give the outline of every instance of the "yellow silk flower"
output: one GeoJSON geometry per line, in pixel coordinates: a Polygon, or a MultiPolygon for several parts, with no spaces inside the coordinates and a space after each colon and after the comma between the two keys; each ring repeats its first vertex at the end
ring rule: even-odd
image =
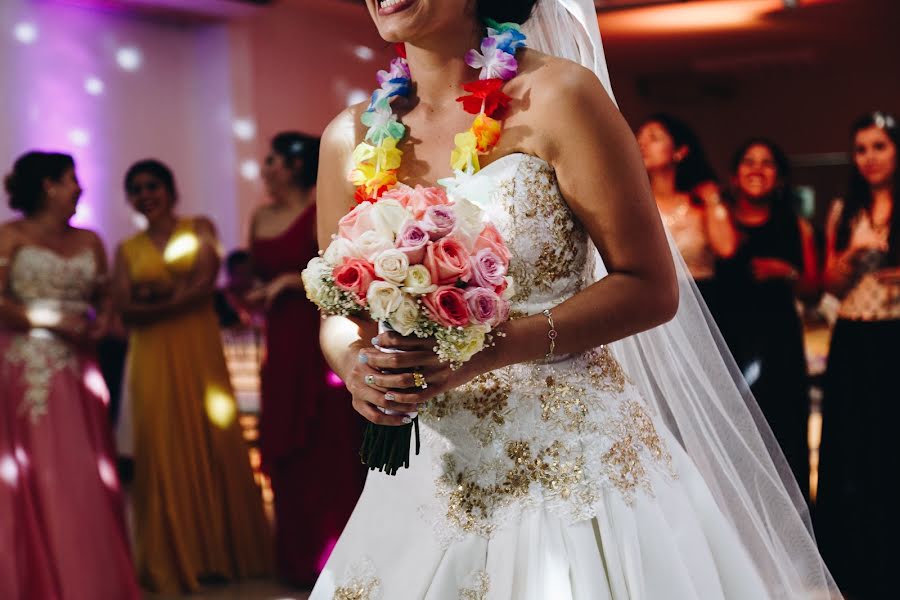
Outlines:
{"type": "Polygon", "coordinates": [[[379,167],[382,170],[387,170],[398,169],[401,163],[402,155],[402,151],[396,148],[398,140],[389,137],[382,140],[378,146],[373,146],[364,142],[360,143],[355,149],[353,153],[352,158],[357,168],[364,164],[368,164],[379,167]]]}
{"type": "Polygon", "coordinates": [[[456,135],[454,141],[456,146],[451,155],[451,165],[453,169],[471,173],[477,172],[480,168],[478,157],[477,140],[475,134],[470,130],[456,135]]]}
{"type": "Polygon", "coordinates": [[[488,116],[484,113],[480,113],[474,120],[471,130],[476,139],[476,147],[479,153],[486,153],[496,146],[500,138],[502,125],[500,121],[494,119],[488,116]]]}

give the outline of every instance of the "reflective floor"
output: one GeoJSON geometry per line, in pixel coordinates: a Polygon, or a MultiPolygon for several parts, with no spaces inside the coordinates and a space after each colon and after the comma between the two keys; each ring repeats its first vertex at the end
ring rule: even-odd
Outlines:
{"type": "Polygon", "coordinates": [[[186,595],[160,595],[144,593],[143,600],[307,600],[309,592],[293,590],[270,581],[255,581],[237,584],[216,586],[211,586],[196,594],[186,595]]]}

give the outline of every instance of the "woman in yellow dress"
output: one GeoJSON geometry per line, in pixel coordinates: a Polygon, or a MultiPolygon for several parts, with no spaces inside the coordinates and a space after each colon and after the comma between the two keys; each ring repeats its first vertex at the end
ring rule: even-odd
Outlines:
{"type": "Polygon", "coordinates": [[[132,404],[135,471],[133,489],[138,571],[143,585],[156,592],[196,591],[202,581],[250,577],[267,574],[271,563],[269,533],[259,492],[253,478],[237,418],[237,408],[227,372],[213,300],[219,261],[214,225],[205,217],[187,218],[175,216],[176,186],[170,169],[158,161],[148,160],[133,164],[124,178],[127,196],[134,209],[147,218],[147,230],[124,241],[118,249],[115,286],[119,309],[130,330],[127,391],[132,404]]]}

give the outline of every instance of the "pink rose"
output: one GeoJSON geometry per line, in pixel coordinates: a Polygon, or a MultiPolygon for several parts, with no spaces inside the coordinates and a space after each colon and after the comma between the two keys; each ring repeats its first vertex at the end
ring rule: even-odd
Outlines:
{"type": "Polygon", "coordinates": [[[426,246],[430,240],[429,235],[422,226],[415,222],[409,221],[401,228],[395,244],[397,249],[406,254],[411,265],[422,263],[425,256],[426,246]]]}
{"type": "Polygon", "coordinates": [[[492,289],[505,283],[504,277],[508,268],[492,249],[484,248],[476,253],[470,260],[471,264],[471,280],[479,286],[492,289]]]}
{"type": "Polygon", "coordinates": [[[456,218],[452,209],[448,206],[431,206],[426,211],[423,220],[423,224],[432,240],[436,240],[444,237],[450,233],[454,228],[456,224],[456,218]]]}
{"type": "Polygon", "coordinates": [[[424,187],[417,185],[414,189],[407,186],[401,188],[397,187],[384,194],[381,198],[392,198],[397,200],[406,208],[413,213],[416,220],[421,220],[429,207],[433,206],[450,204],[444,189],[435,187],[424,187]]]}
{"type": "Polygon", "coordinates": [[[365,202],[360,204],[347,214],[341,218],[338,224],[338,236],[354,241],[366,231],[370,231],[374,229],[374,224],[371,216],[371,212],[373,205],[369,202],[365,202]]]}
{"type": "Polygon", "coordinates": [[[506,316],[508,316],[508,305],[491,289],[477,287],[466,290],[464,294],[472,321],[476,323],[488,325],[492,327],[504,321],[506,316]],[[507,310],[504,310],[504,305],[506,305],[507,310]]]}
{"type": "Polygon", "coordinates": [[[364,306],[367,292],[370,285],[376,278],[374,268],[370,263],[365,260],[357,258],[347,258],[342,265],[335,267],[332,274],[337,287],[348,292],[353,293],[357,295],[357,302],[364,306]]]}
{"type": "Polygon", "coordinates": [[[430,273],[432,278],[432,283],[439,285],[454,284],[459,280],[468,281],[470,276],[471,268],[469,255],[460,242],[453,238],[447,237],[428,245],[423,263],[430,273]]]}
{"type": "Polygon", "coordinates": [[[443,326],[454,327],[468,325],[470,320],[467,304],[464,293],[461,289],[451,286],[444,286],[433,292],[422,297],[424,305],[434,320],[443,326]]]}
{"type": "Polygon", "coordinates": [[[508,266],[511,255],[501,235],[492,223],[488,223],[479,235],[475,242],[473,252],[477,254],[478,251],[486,248],[492,250],[503,262],[505,266],[508,266]]]}

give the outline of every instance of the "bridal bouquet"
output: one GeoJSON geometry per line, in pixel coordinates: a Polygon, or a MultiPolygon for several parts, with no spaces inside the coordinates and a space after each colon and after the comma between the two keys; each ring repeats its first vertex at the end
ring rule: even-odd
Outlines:
{"type": "MultiPolygon", "coordinates": [[[[435,353],[455,369],[489,344],[492,329],[508,319],[511,281],[507,274],[510,254],[500,234],[478,206],[460,197],[451,203],[443,189],[397,185],[373,202],[362,202],[339,221],[338,231],[325,251],[311,261],[301,275],[308,297],[325,315],[370,316],[382,328],[404,335],[435,339],[435,353]]],[[[360,456],[369,467],[395,474],[399,466],[409,466],[410,429],[415,426],[418,452],[418,421],[415,413],[409,426],[393,427],[368,424],[360,456]]]]}

